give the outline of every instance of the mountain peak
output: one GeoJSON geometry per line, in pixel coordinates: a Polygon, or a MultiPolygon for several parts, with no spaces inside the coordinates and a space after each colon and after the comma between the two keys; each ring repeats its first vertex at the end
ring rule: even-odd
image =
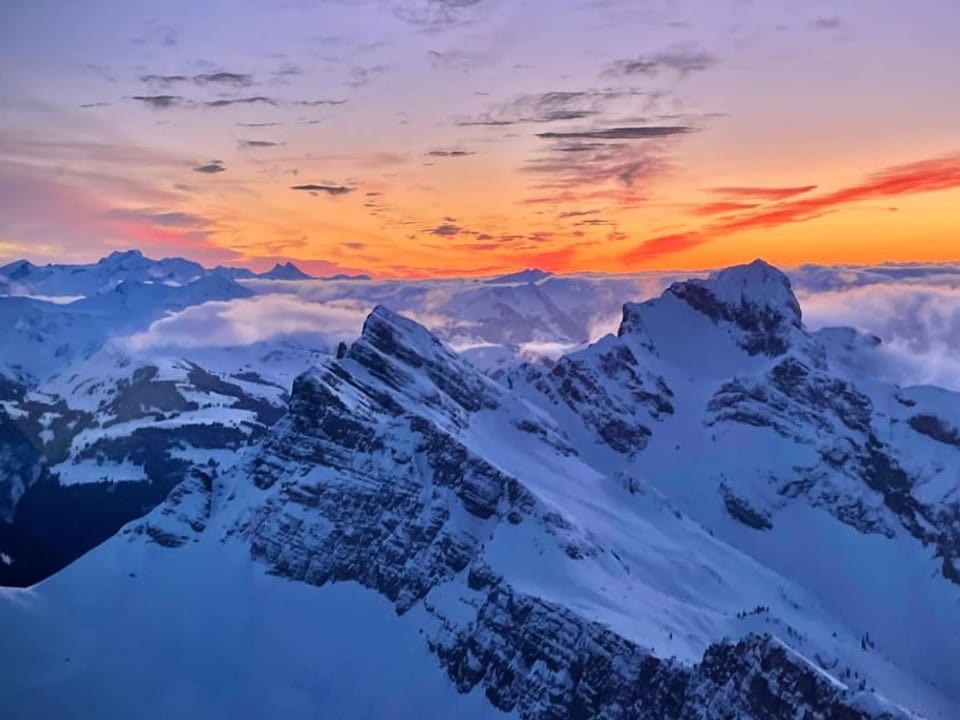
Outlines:
{"type": "Polygon", "coordinates": [[[421,359],[447,352],[439,340],[420,324],[394,312],[381,305],[376,305],[365,320],[361,333],[361,339],[384,354],[396,357],[411,365],[418,366],[422,364],[421,359]]]}
{"type": "Polygon", "coordinates": [[[277,280],[306,280],[313,277],[304,272],[293,263],[289,261],[285,263],[278,263],[269,271],[260,275],[261,278],[277,280]]]}
{"type": "Polygon", "coordinates": [[[484,282],[492,284],[507,283],[535,283],[543,280],[553,275],[553,273],[536,268],[528,268],[517,272],[496,277],[489,279],[484,282]]]}
{"type": "Polygon", "coordinates": [[[114,264],[129,260],[136,260],[143,259],[144,257],[141,251],[136,249],[131,249],[124,251],[115,251],[100,260],[99,264],[114,264]]]}
{"type": "Polygon", "coordinates": [[[800,307],[787,276],[775,267],[759,259],[747,264],[734,266],[712,273],[705,279],[693,279],[672,284],[664,294],[674,296],[715,322],[723,321],[739,328],[745,334],[739,344],[752,355],[763,354],[773,356],[783,354],[790,344],[789,335],[793,330],[802,330],[802,320],[800,307]]]}

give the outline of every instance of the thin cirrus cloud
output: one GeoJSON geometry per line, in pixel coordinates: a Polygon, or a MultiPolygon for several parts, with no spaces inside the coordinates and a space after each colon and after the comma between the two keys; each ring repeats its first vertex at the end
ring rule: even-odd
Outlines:
{"type": "Polygon", "coordinates": [[[675,50],[660,53],[650,56],[641,56],[634,58],[616,60],[606,67],[602,75],[609,77],[622,77],[657,74],[665,70],[672,71],[682,76],[695,72],[700,72],[708,70],[718,63],[718,58],[706,52],[694,50],[675,50]]]}
{"type": "Polygon", "coordinates": [[[425,156],[437,158],[460,158],[477,154],[473,151],[465,150],[432,150],[425,153],[425,156]]]}
{"type": "Polygon", "coordinates": [[[176,84],[190,82],[200,85],[221,84],[242,87],[254,84],[254,78],[252,74],[221,71],[220,72],[196,74],[191,76],[176,74],[169,75],[155,74],[141,75],[140,80],[145,83],[167,87],[176,84]]]}
{"type": "Polygon", "coordinates": [[[242,149],[258,149],[284,146],[286,144],[282,142],[251,139],[242,139],[238,141],[238,147],[242,149]]]}
{"type": "Polygon", "coordinates": [[[796,196],[817,189],[817,184],[792,187],[725,187],[711,188],[710,192],[726,196],[744,199],[759,200],[765,201],[770,200],[780,200],[796,196]]]}
{"type": "Polygon", "coordinates": [[[662,142],[693,131],[689,126],[627,126],[604,129],[536,133],[536,137],[551,143],[542,153],[529,160],[523,170],[539,178],[535,188],[540,193],[524,201],[529,204],[565,204],[596,200],[612,201],[621,206],[631,206],[643,202],[647,196],[647,185],[670,169],[670,161],[662,142]]]}
{"type": "Polygon", "coordinates": [[[298,191],[307,192],[312,195],[316,196],[321,194],[325,194],[329,196],[338,196],[347,194],[353,192],[356,188],[343,185],[323,184],[302,184],[290,186],[290,189],[298,191]]]}
{"type": "Polygon", "coordinates": [[[943,156],[890,167],[871,174],[862,182],[825,193],[810,196],[805,189],[794,198],[781,201],[718,221],[698,230],[671,234],[652,238],[625,253],[621,258],[627,262],[645,260],[682,251],[716,239],[740,232],[757,229],[770,228],[811,220],[836,211],[848,205],[861,202],[960,188],[960,153],[943,156]]]}
{"type": "Polygon", "coordinates": [[[521,94],[506,102],[493,105],[490,109],[476,116],[455,118],[455,124],[462,127],[481,126],[498,127],[522,124],[544,124],[587,119],[620,109],[627,110],[639,99],[648,98],[649,92],[632,89],[593,89],[576,91],[555,91],[521,94]]]}
{"type": "Polygon", "coordinates": [[[206,174],[215,174],[227,171],[222,161],[218,160],[212,160],[210,162],[193,168],[194,173],[195,172],[206,174]]]}
{"type": "Polygon", "coordinates": [[[606,129],[581,131],[551,132],[537,133],[536,136],[543,139],[574,140],[590,139],[601,140],[637,140],[653,138],[659,138],[685,134],[692,132],[693,128],[686,126],[640,126],[636,127],[618,127],[606,129]]]}

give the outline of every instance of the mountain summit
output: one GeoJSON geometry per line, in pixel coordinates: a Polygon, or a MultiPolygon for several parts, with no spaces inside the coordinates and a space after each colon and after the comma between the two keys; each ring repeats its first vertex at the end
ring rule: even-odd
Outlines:
{"type": "Polygon", "coordinates": [[[282,264],[278,263],[271,270],[259,275],[259,278],[275,280],[307,280],[313,278],[303,271],[290,261],[282,264]]]}

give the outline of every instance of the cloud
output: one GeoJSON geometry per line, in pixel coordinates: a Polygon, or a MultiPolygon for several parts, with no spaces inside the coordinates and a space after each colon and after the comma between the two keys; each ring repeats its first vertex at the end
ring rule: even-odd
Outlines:
{"type": "Polygon", "coordinates": [[[206,174],[214,174],[226,171],[222,161],[218,160],[212,160],[210,163],[198,166],[193,168],[193,171],[206,174]]]}
{"type": "Polygon", "coordinates": [[[145,83],[153,85],[158,85],[164,87],[168,87],[176,83],[185,82],[189,80],[187,76],[178,74],[172,75],[151,74],[141,75],[140,80],[145,83]]]}
{"type": "Polygon", "coordinates": [[[642,55],[638,57],[614,61],[605,68],[602,75],[606,77],[628,77],[638,75],[655,75],[665,70],[673,72],[683,77],[695,72],[702,72],[711,68],[719,62],[716,57],[701,50],[679,49],[662,52],[652,55],[642,55]]]}
{"type": "Polygon", "coordinates": [[[178,228],[198,228],[207,226],[211,221],[203,217],[195,214],[183,212],[159,212],[147,209],[118,208],[109,210],[103,213],[104,217],[115,220],[143,223],[165,227],[178,228]]]}
{"type": "Polygon", "coordinates": [[[596,130],[561,132],[550,132],[536,133],[537,137],[545,139],[575,140],[581,139],[616,140],[629,140],[659,138],[690,133],[694,129],[687,126],[640,126],[636,127],[620,127],[596,130]]]}
{"type": "Polygon", "coordinates": [[[141,81],[148,84],[164,87],[168,87],[180,83],[193,82],[199,85],[216,84],[223,84],[237,86],[248,86],[254,84],[254,78],[252,74],[221,71],[210,73],[203,73],[190,76],[179,74],[145,74],[140,77],[141,81]]]}
{"type": "Polygon", "coordinates": [[[747,203],[728,201],[720,201],[701,205],[693,209],[691,213],[695,215],[705,216],[723,214],[740,211],[749,210],[759,207],[758,203],[747,203]]]}
{"type": "Polygon", "coordinates": [[[291,189],[295,190],[308,192],[315,196],[322,193],[332,196],[337,196],[353,192],[355,188],[342,185],[318,184],[303,184],[291,186],[291,189]]]}
{"type": "Polygon", "coordinates": [[[156,109],[167,109],[180,106],[190,106],[190,101],[180,95],[159,94],[161,95],[142,95],[132,96],[132,99],[145,104],[156,109]]]}
{"type": "Polygon", "coordinates": [[[193,81],[199,84],[225,84],[241,86],[250,86],[254,81],[252,74],[228,72],[221,71],[213,73],[200,74],[193,76],[193,81]]]}
{"type": "Polygon", "coordinates": [[[738,198],[762,200],[779,200],[788,198],[817,189],[817,185],[807,185],[792,187],[724,187],[712,188],[710,192],[738,198]]]}
{"type": "Polygon", "coordinates": [[[664,70],[673,71],[682,77],[694,72],[706,71],[718,63],[717,58],[703,51],[678,49],[652,55],[614,61],[604,70],[603,75],[610,77],[623,77],[656,74],[664,70]]]}
{"type": "Polygon", "coordinates": [[[281,123],[274,121],[268,122],[239,122],[235,124],[240,127],[254,128],[271,127],[279,126],[281,123]]]}
{"type": "Polygon", "coordinates": [[[262,140],[256,140],[242,139],[238,141],[238,146],[242,149],[249,149],[266,148],[283,146],[286,143],[270,141],[262,140]]]}
{"type": "Polygon", "coordinates": [[[264,104],[274,106],[278,104],[276,100],[272,98],[264,96],[250,96],[230,99],[219,99],[211,101],[207,101],[202,104],[208,107],[224,107],[241,104],[264,104]]]}
{"type": "Polygon", "coordinates": [[[446,237],[458,235],[462,232],[462,228],[452,223],[443,223],[428,230],[429,234],[440,236],[446,236],[446,237]]]}
{"type": "Polygon", "coordinates": [[[425,153],[425,156],[441,158],[459,158],[477,154],[473,151],[465,150],[432,150],[425,153]]]}
{"type": "Polygon", "coordinates": [[[345,99],[316,99],[312,100],[300,100],[293,103],[296,105],[309,107],[328,106],[335,106],[344,104],[348,101],[345,99]]]}
{"type": "Polygon", "coordinates": [[[108,102],[92,102],[90,103],[85,103],[80,105],[81,108],[86,109],[96,108],[107,107],[112,104],[108,102]]]}
{"type": "Polygon", "coordinates": [[[428,31],[437,31],[457,26],[469,25],[485,17],[490,0],[401,0],[393,3],[393,12],[398,19],[428,31]]]}
{"type": "Polygon", "coordinates": [[[368,84],[376,77],[385,73],[390,69],[384,65],[365,66],[355,66],[350,69],[349,74],[349,79],[345,82],[349,87],[358,88],[368,84]]]}
{"type": "Polygon", "coordinates": [[[841,29],[843,26],[842,20],[838,17],[834,16],[832,17],[824,17],[815,19],[810,25],[811,29],[821,31],[833,31],[841,29]]]}
{"type": "Polygon", "coordinates": [[[537,136],[550,141],[550,145],[538,155],[528,161],[522,170],[539,178],[533,189],[540,193],[522,202],[529,204],[558,204],[565,205],[600,200],[611,202],[624,206],[633,206],[646,200],[647,188],[651,181],[665,174],[671,165],[663,143],[677,133],[655,128],[615,128],[611,130],[585,131],[566,133],[542,133],[537,136]],[[578,138],[604,138],[614,138],[604,142],[593,142],[575,152],[570,152],[568,140],[578,138]]]}
{"type": "Polygon", "coordinates": [[[558,214],[558,219],[564,219],[589,216],[599,214],[600,210],[593,209],[595,210],[575,211],[565,211],[558,214]]]}
{"type": "Polygon", "coordinates": [[[626,263],[673,253],[740,232],[758,229],[769,229],[800,222],[806,222],[840,210],[849,205],[869,201],[884,201],[897,197],[960,188],[960,152],[919,161],[889,167],[869,175],[861,182],[828,192],[809,194],[805,189],[796,196],[721,219],[697,230],[653,238],[630,250],[621,257],[626,263]]]}
{"type": "Polygon", "coordinates": [[[824,292],[798,293],[806,326],[812,329],[834,326],[850,326],[880,338],[884,342],[877,350],[878,373],[882,379],[903,384],[932,384],[960,391],[960,288],[956,284],[960,278],[960,274],[954,274],[952,280],[955,286],[947,286],[894,280],[824,292]]]}
{"type": "Polygon", "coordinates": [[[320,303],[308,302],[296,295],[270,294],[242,300],[210,302],[188,308],[176,314],[154,322],[147,330],[121,341],[135,352],[160,348],[238,347],[285,338],[301,339],[315,345],[331,347],[340,341],[347,341],[357,338],[371,306],[349,301],[320,303]]]}
{"type": "Polygon", "coordinates": [[[477,116],[456,118],[455,123],[459,126],[507,126],[517,124],[530,124],[551,123],[586,119],[606,113],[622,112],[626,113],[635,110],[638,99],[649,102],[652,93],[633,89],[613,89],[606,88],[577,91],[555,91],[520,95],[507,102],[495,105],[489,110],[477,116]]]}

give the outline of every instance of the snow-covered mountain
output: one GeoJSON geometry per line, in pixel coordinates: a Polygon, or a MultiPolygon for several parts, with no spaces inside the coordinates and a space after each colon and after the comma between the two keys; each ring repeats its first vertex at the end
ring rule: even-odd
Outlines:
{"type": "Polygon", "coordinates": [[[274,280],[306,280],[311,279],[311,276],[304,272],[290,261],[282,264],[278,263],[270,270],[257,276],[263,279],[274,280]]]}
{"type": "MultiPolygon", "coordinates": [[[[721,718],[954,718],[960,716],[960,576],[960,419],[958,395],[934,388],[899,388],[862,375],[878,343],[851,330],[807,331],[787,277],[761,261],[670,286],[657,300],[626,304],[618,332],[550,363],[529,363],[488,377],[415,322],[378,305],[368,316],[358,338],[294,381],[285,413],[241,459],[213,473],[187,473],[163,504],[63,571],[33,589],[0,593],[0,702],[24,716],[177,717],[380,717],[657,718],[717,720],[721,718]]],[[[111,418],[135,403],[97,400],[90,402],[111,418]]],[[[20,407],[26,391],[11,383],[0,388],[20,407]]],[[[33,467],[27,450],[7,453],[23,467],[33,467]]],[[[199,395],[212,390],[181,367],[199,395]]],[[[145,382],[164,382],[159,368],[145,382]]]]}

